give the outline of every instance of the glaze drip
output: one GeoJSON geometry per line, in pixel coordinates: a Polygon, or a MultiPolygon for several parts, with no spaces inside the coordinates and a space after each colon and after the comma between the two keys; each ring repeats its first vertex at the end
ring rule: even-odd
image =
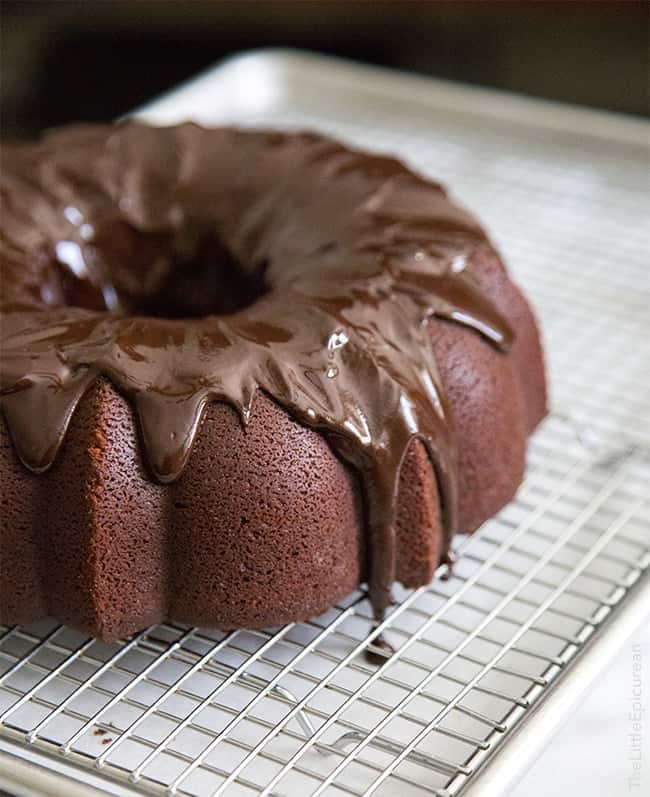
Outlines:
{"type": "Polygon", "coordinates": [[[88,126],[51,134],[36,144],[6,147],[3,157],[0,267],[2,271],[2,407],[18,454],[26,466],[37,473],[51,466],[79,399],[98,376],[105,376],[132,401],[138,415],[146,458],[154,477],[163,483],[177,479],[186,464],[207,402],[218,400],[233,405],[246,425],[258,389],[262,389],[300,422],[323,432],[335,453],[358,471],[364,491],[370,569],[369,593],[378,618],[388,604],[395,571],[395,503],[400,465],[413,438],[424,442],[441,487],[448,545],[456,526],[456,446],[430,342],[427,320],[434,316],[469,327],[495,347],[508,349],[512,332],[464,268],[469,257],[487,239],[474,220],[448,200],[442,187],[414,175],[397,160],[358,153],[321,136],[203,128],[190,124],[159,130],[130,122],[112,127],[88,126]],[[189,315],[184,319],[151,317],[157,306],[189,315]]]}

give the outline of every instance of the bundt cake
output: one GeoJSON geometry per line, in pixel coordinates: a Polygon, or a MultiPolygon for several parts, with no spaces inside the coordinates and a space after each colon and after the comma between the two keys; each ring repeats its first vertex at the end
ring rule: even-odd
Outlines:
{"type": "Polygon", "coordinates": [[[192,123],[161,129],[130,121],[112,126],[76,126],[47,134],[37,142],[3,147],[1,241],[2,378],[0,621],[23,624],[48,615],[109,641],[165,619],[226,629],[275,625],[317,616],[365,581],[377,618],[388,604],[394,579],[410,587],[425,584],[446,555],[453,532],[474,530],[510,499],[523,477],[526,438],[546,412],[542,350],[534,317],[477,221],[449,200],[442,187],[411,172],[396,159],[359,152],[317,134],[203,128],[192,123]]]}

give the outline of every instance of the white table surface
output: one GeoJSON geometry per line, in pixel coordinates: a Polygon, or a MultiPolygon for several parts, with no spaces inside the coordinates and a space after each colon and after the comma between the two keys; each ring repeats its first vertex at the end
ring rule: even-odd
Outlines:
{"type": "Polygon", "coordinates": [[[509,797],[546,797],[550,794],[571,797],[623,797],[627,795],[650,796],[650,608],[645,623],[630,638],[603,675],[602,679],[578,704],[532,768],[511,792],[509,797]],[[640,753],[632,750],[630,734],[634,732],[631,716],[634,687],[641,693],[639,697],[642,710],[640,753]],[[634,774],[632,756],[640,756],[639,778],[633,783],[629,780],[634,774]],[[634,680],[633,666],[641,655],[641,684],[634,680]]]}

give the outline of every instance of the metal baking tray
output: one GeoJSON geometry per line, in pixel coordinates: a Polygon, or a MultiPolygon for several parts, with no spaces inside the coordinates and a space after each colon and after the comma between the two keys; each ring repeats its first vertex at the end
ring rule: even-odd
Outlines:
{"type": "Polygon", "coordinates": [[[458,198],[481,217],[537,309],[544,328],[554,409],[531,443],[527,476],[515,500],[472,537],[455,541],[460,557],[451,574],[415,591],[398,590],[399,600],[380,629],[371,633],[370,607],[361,591],[314,621],[260,632],[229,633],[164,623],[119,644],[106,645],[52,622],[0,630],[0,783],[19,794],[67,794],[298,795],[492,796],[504,795],[650,607],[650,324],[648,146],[650,125],[644,122],[291,52],[264,51],[236,57],[143,109],[141,116],[161,124],[192,118],[204,123],[318,128],[366,148],[399,154],[418,170],[449,183],[458,198]],[[372,644],[379,630],[397,651],[390,659],[372,644]]]}

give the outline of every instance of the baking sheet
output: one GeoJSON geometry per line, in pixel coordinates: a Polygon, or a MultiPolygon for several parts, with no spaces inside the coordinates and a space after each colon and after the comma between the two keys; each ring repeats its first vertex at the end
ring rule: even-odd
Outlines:
{"type": "Polygon", "coordinates": [[[414,592],[400,591],[401,602],[387,619],[384,633],[399,653],[380,667],[364,657],[371,613],[361,592],[314,622],[263,633],[239,632],[231,635],[173,625],[160,626],[123,644],[106,646],[49,622],[4,631],[0,643],[0,755],[0,768],[40,790],[61,788],[55,770],[114,794],[132,793],[330,795],[503,794],[647,610],[650,597],[650,507],[650,386],[648,125],[642,122],[299,54],[269,51],[236,58],[145,108],[142,115],[152,122],[171,123],[189,118],[205,123],[317,128],[365,148],[398,154],[416,169],[449,184],[457,198],[480,216],[540,314],[548,353],[553,412],[531,444],[528,474],[515,501],[469,540],[457,540],[462,555],[451,578],[414,592]],[[45,766],[38,783],[20,770],[21,762],[45,766]]]}

